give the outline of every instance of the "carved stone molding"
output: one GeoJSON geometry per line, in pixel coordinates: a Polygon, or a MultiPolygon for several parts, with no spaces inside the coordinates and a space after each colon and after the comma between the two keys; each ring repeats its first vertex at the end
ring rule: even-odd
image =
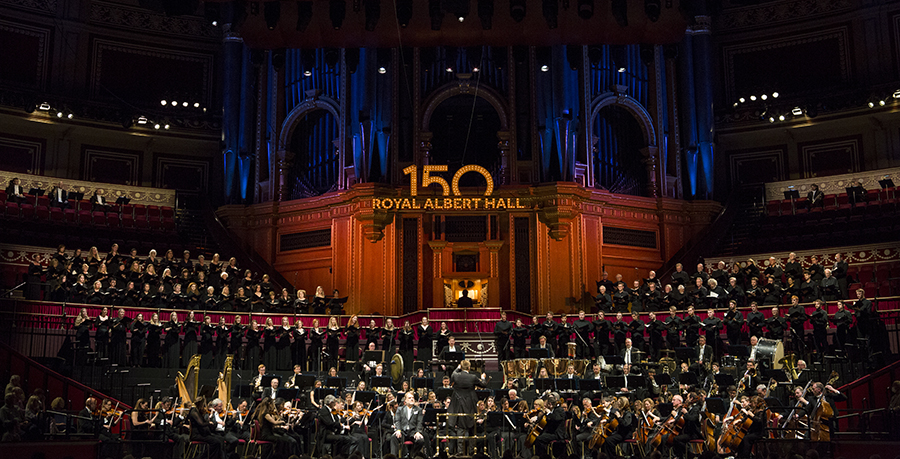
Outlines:
{"type": "Polygon", "coordinates": [[[539,206],[538,217],[539,221],[548,226],[550,237],[557,241],[561,241],[570,233],[572,225],[572,221],[581,212],[577,200],[574,196],[557,195],[548,198],[539,206]]]}
{"type": "Polygon", "coordinates": [[[808,21],[816,17],[838,13],[852,9],[857,3],[851,0],[789,0],[785,1],[766,2],[756,5],[737,8],[730,8],[717,15],[714,23],[717,30],[722,31],[731,31],[736,29],[749,28],[758,26],[768,28],[775,24],[793,21],[808,21]]]}
{"type": "Polygon", "coordinates": [[[592,123],[602,108],[609,105],[619,105],[635,116],[641,128],[648,146],[656,146],[656,136],[652,118],[646,108],[640,104],[637,100],[627,95],[627,87],[617,86],[610,91],[599,95],[591,102],[591,111],[590,122],[592,123]]]}
{"type": "Polygon", "coordinates": [[[104,190],[106,198],[113,202],[119,197],[125,197],[130,199],[132,204],[139,204],[175,207],[176,190],[171,190],[156,188],[131,186],[84,181],[33,175],[22,174],[6,171],[0,171],[0,183],[8,183],[14,177],[19,178],[22,186],[26,189],[37,188],[43,189],[49,192],[59,181],[63,181],[63,187],[69,192],[82,192],[88,197],[97,189],[104,190]]]}
{"type": "Polygon", "coordinates": [[[220,34],[219,30],[207,23],[202,17],[180,16],[168,16],[164,14],[155,13],[143,8],[136,8],[118,4],[94,0],[91,4],[89,22],[138,31],[148,31],[165,35],[184,36],[194,38],[201,38],[216,39],[220,34]]]}
{"type": "Polygon", "coordinates": [[[844,193],[846,188],[858,180],[862,180],[864,188],[868,190],[880,189],[879,180],[890,178],[896,184],[900,183],[900,168],[890,168],[846,174],[790,180],[777,182],[770,182],[765,185],[766,200],[780,200],[784,199],[783,193],[793,186],[800,192],[801,196],[805,196],[813,183],[817,184],[820,190],[827,195],[844,193]]]}
{"type": "Polygon", "coordinates": [[[356,219],[360,221],[362,229],[363,235],[366,239],[373,243],[377,242],[383,239],[385,235],[384,230],[387,226],[391,224],[395,216],[389,213],[376,211],[369,208],[356,213],[356,219]]]}
{"type": "MultiPolygon", "coordinates": [[[[424,108],[421,123],[421,129],[428,129],[431,117],[435,109],[445,100],[454,96],[462,94],[474,94],[474,90],[470,88],[471,82],[465,79],[458,79],[439,88],[423,103],[424,108]]],[[[509,111],[506,106],[507,105],[502,95],[498,94],[491,88],[484,86],[478,86],[477,96],[483,98],[494,108],[498,115],[501,124],[500,130],[509,130],[509,111]]]]}

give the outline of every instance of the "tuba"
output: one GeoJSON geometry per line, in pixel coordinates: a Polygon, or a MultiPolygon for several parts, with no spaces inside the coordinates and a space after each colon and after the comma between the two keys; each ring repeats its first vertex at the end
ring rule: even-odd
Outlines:
{"type": "Polygon", "coordinates": [[[791,380],[796,380],[799,376],[797,370],[797,362],[798,358],[795,354],[791,354],[784,357],[777,362],[782,364],[785,372],[791,380]]]}

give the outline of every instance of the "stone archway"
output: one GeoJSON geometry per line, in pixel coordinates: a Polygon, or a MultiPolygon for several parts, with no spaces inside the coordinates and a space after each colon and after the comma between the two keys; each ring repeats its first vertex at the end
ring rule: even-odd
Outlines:
{"type": "MultiPolygon", "coordinates": [[[[277,144],[275,166],[278,179],[276,192],[278,201],[284,200],[288,193],[289,182],[288,177],[294,158],[294,153],[289,150],[288,146],[298,122],[311,112],[318,110],[324,110],[330,113],[336,120],[340,120],[338,104],[330,98],[324,96],[309,98],[294,108],[288,115],[282,123],[277,144]]],[[[343,149],[339,147],[339,165],[344,163],[344,154],[343,149]]],[[[337,183],[343,183],[343,170],[339,168],[337,183]]],[[[339,128],[342,123],[338,122],[339,128]]]]}

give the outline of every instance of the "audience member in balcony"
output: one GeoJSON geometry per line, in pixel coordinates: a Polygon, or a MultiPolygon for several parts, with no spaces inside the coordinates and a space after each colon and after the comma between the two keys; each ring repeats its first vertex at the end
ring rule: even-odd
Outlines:
{"type": "Polygon", "coordinates": [[[104,191],[101,189],[96,189],[90,199],[90,203],[92,204],[92,210],[105,212],[109,209],[109,205],[108,201],[104,195],[104,191]]]}
{"type": "Polygon", "coordinates": [[[192,356],[198,353],[198,332],[200,331],[201,323],[197,318],[194,311],[189,311],[187,320],[184,323],[182,329],[184,335],[183,339],[182,358],[182,367],[187,367],[192,356]]]}
{"type": "Polygon", "coordinates": [[[847,261],[843,259],[843,255],[840,252],[835,254],[835,261],[831,269],[834,276],[837,280],[839,291],[839,299],[848,299],[848,284],[847,277],[849,266],[847,261]]]}
{"type": "Polygon", "coordinates": [[[816,207],[824,208],[824,199],[825,195],[819,188],[817,184],[811,184],[810,190],[807,194],[807,205],[810,210],[816,207]]]}
{"type": "Polygon", "coordinates": [[[4,406],[0,408],[0,432],[2,432],[2,437],[0,437],[0,442],[16,442],[21,441],[21,432],[20,425],[22,420],[16,405],[17,398],[15,394],[11,392],[6,392],[4,399],[4,406]]]}
{"type": "Polygon", "coordinates": [[[69,207],[68,194],[67,190],[64,187],[62,182],[58,182],[56,186],[52,189],[49,195],[50,201],[50,205],[54,207],[58,207],[62,209],[65,209],[69,207]]]}
{"type": "Polygon", "coordinates": [[[849,344],[850,329],[853,319],[852,313],[846,309],[843,300],[837,300],[837,310],[834,315],[830,320],[836,326],[836,346],[838,350],[843,350],[846,344],[849,344]]]}
{"type": "Polygon", "coordinates": [[[145,351],[148,366],[152,368],[159,368],[161,365],[160,357],[161,345],[161,336],[164,326],[160,321],[159,313],[154,312],[151,316],[151,319],[147,325],[147,343],[145,351]]]}
{"type": "MultiPolygon", "coordinates": [[[[143,358],[147,345],[147,330],[148,324],[144,321],[142,313],[138,313],[136,317],[130,324],[131,338],[131,366],[138,367],[143,366],[143,358]]],[[[157,352],[158,350],[158,335],[157,337],[157,352]]]]}
{"type": "Polygon", "coordinates": [[[818,286],[818,282],[812,278],[810,271],[805,271],[803,275],[803,281],[800,285],[799,289],[801,302],[806,303],[811,303],[820,297],[818,286]]]}
{"type": "Polygon", "coordinates": [[[124,309],[120,308],[117,312],[117,317],[110,320],[110,364],[114,364],[121,367],[126,365],[127,360],[127,353],[126,346],[127,334],[131,320],[126,317],[124,309]]]}
{"type": "Polygon", "coordinates": [[[202,368],[209,369],[217,368],[215,358],[215,343],[214,339],[216,330],[216,325],[213,324],[209,315],[205,315],[200,329],[199,352],[201,356],[201,362],[202,368]]]}
{"type": "Polygon", "coordinates": [[[20,178],[13,178],[9,183],[8,187],[6,188],[7,200],[11,202],[21,203],[25,203],[26,199],[23,186],[20,183],[20,178]]]}
{"type": "Polygon", "coordinates": [[[805,333],[804,326],[809,317],[805,312],[805,308],[799,304],[799,299],[796,295],[791,297],[792,304],[788,311],[787,320],[791,329],[791,339],[792,349],[799,353],[805,352],[805,333]]]}
{"type": "Polygon", "coordinates": [[[176,312],[171,312],[170,316],[170,320],[166,323],[164,328],[166,333],[162,351],[165,360],[164,363],[165,368],[176,369],[181,368],[180,353],[180,334],[182,327],[176,312]]]}

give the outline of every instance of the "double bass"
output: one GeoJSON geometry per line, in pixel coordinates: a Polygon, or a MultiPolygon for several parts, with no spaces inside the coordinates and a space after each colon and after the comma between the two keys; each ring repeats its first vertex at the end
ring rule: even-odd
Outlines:
{"type": "MultiPolygon", "coordinates": [[[[810,428],[812,441],[830,441],[830,430],[827,421],[831,419],[835,414],[834,407],[824,398],[824,391],[818,398],[818,403],[815,411],[812,415],[809,426],[810,428]]],[[[837,381],[839,377],[838,372],[832,371],[828,381],[825,385],[830,385],[837,381]]]]}

